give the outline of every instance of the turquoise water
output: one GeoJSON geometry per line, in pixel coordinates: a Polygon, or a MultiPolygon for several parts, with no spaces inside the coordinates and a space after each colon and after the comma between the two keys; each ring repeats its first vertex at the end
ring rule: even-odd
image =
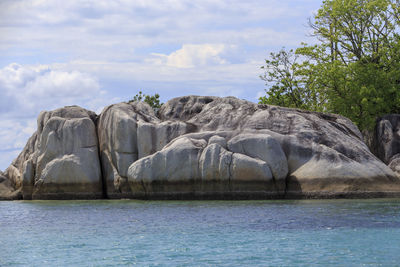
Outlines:
{"type": "Polygon", "coordinates": [[[174,202],[146,201],[28,201],[0,202],[0,266],[114,266],[127,265],[150,266],[323,266],[400,266],[400,200],[379,200],[246,201],[178,201],[174,202]]]}

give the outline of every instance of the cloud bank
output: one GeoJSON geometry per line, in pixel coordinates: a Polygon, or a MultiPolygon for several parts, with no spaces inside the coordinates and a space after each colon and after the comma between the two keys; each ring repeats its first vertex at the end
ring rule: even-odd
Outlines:
{"type": "Polygon", "coordinates": [[[1,69],[0,70],[0,95],[2,95],[0,108],[1,112],[1,117],[7,116],[11,113],[16,113],[22,116],[31,116],[41,110],[55,107],[55,105],[69,105],[89,101],[94,96],[100,95],[104,93],[100,90],[100,86],[96,78],[88,74],[75,71],[69,72],[53,70],[48,66],[44,65],[32,66],[24,66],[13,63],[1,69]]]}
{"type": "Polygon", "coordinates": [[[100,89],[100,85],[96,78],[89,74],[76,71],[68,72],[66,71],[54,70],[49,66],[44,65],[30,66],[25,66],[13,63],[1,69],[0,70],[0,152],[0,169],[5,168],[23,147],[28,139],[36,129],[36,116],[43,110],[49,110],[68,105],[78,105],[99,111],[108,102],[106,93],[100,89]]]}

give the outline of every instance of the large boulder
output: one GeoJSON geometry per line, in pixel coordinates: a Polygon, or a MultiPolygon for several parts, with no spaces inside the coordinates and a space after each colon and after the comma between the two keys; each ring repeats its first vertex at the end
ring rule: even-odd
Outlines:
{"type": "Polygon", "coordinates": [[[146,102],[130,102],[116,104],[106,107],[99,116],[98,127],[98,134],[104,182],[105,190],[107,197],[111,198],[132,197],[132,192],[127,182],[127,172],[130,165],[139,159],[152,154],[160,150],[174,138],[187,132],[187,128],[186,123],[169,121],[163,122],[157,118],[152,108],[146,102]]]}
{"type": "Polygon", "coordinates": [[[211,97],[186,96],[169,100],[159,111],[160,121],[179,121],[191,126],[191,130],[176,139],[157,152],[132,163],[128,170],[128,183],[134,197],[157,198],[264,198],[277,197],[281,198],[294,197],[354,197],[393,196],[400,192],[400,181],[393,171],[375,157],[366,146],[358,129],[351,121],[341,116],[266,105],[260,105],[230,97],[223,98],[211,97]]]}
{"type": "Polygon", "coordinates": [[[400,176],[400,114],[391,114],[384,116],[377,119],[373,142],[373,149],[376,155],[384,162],[394,171],[400,176]]]}
{"type": "Polygon", "coordinates": [[[206,135],[201,138],[196,138],[185,136],[178,138],[159,152],[139,160],[132,164],[128,171],[128,177],[129,183],[136,197],[177,199],[182,198],[222,198],[235,196],[249,198],[271,196],[275,196],[280,193],[274,182],[274,177],[267,162],[260,159],[251,157],[241,153],[235,153],[227,150],[227,147],[214,140],[222,137],[218,135],[206,135]]]}
{"type": "Polygon", "coordinates": [[[24,199],[49,199],[102,198],[102,178],[99,158],[98,143],[95,122],[97,115],[92,112],[76,106],[70,106],[47,112],[42,112],[38,118],[38,129],[29,140],[23,151],[6,171],[6,175],[12,183],[15,189],[21,188],[24,199]]]}

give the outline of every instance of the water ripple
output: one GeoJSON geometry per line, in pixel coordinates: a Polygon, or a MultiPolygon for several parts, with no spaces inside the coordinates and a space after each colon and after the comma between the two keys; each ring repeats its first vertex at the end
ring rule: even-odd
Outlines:
{"type": "Polygon", "coordinates": [[[51,266],[67,265],[76,266],[113,266],[128,265],[151,266],[239,266],[247,265],[258,266],[326,266],[332,265],[353,266],[395,266],[400,260],[399,248],[400,240],[400,200],[394,199],[384,200],[336,200],[314,201],[166,201],[28,201],[0,202],[0,266],[20,266],[24,265],[51,266]]]}

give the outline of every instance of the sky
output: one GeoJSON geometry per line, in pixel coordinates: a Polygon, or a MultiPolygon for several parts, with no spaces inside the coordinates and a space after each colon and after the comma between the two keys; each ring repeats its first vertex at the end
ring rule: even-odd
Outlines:
{"type": "Polygon", "coordinates": [[[20,152],[36,129],[36,119],[41,111],[54,109],[68,105],[77,105],[94,111],[99,114],[105,106],[123,101],[127,101],[140,91],[146,94],[159,94],[163,103],[176,96],[194,95],[233,96],[255,102],[265,93],[266,85],[259,77],[262,73],[261,67],[270,52],[278,52],[282,47],[297,48],[301,42],[314,43],[306,20],[314,15],[323,1],[313,0],[164,0],[0,0],[0,170],[5,170],[20,152]]]}

